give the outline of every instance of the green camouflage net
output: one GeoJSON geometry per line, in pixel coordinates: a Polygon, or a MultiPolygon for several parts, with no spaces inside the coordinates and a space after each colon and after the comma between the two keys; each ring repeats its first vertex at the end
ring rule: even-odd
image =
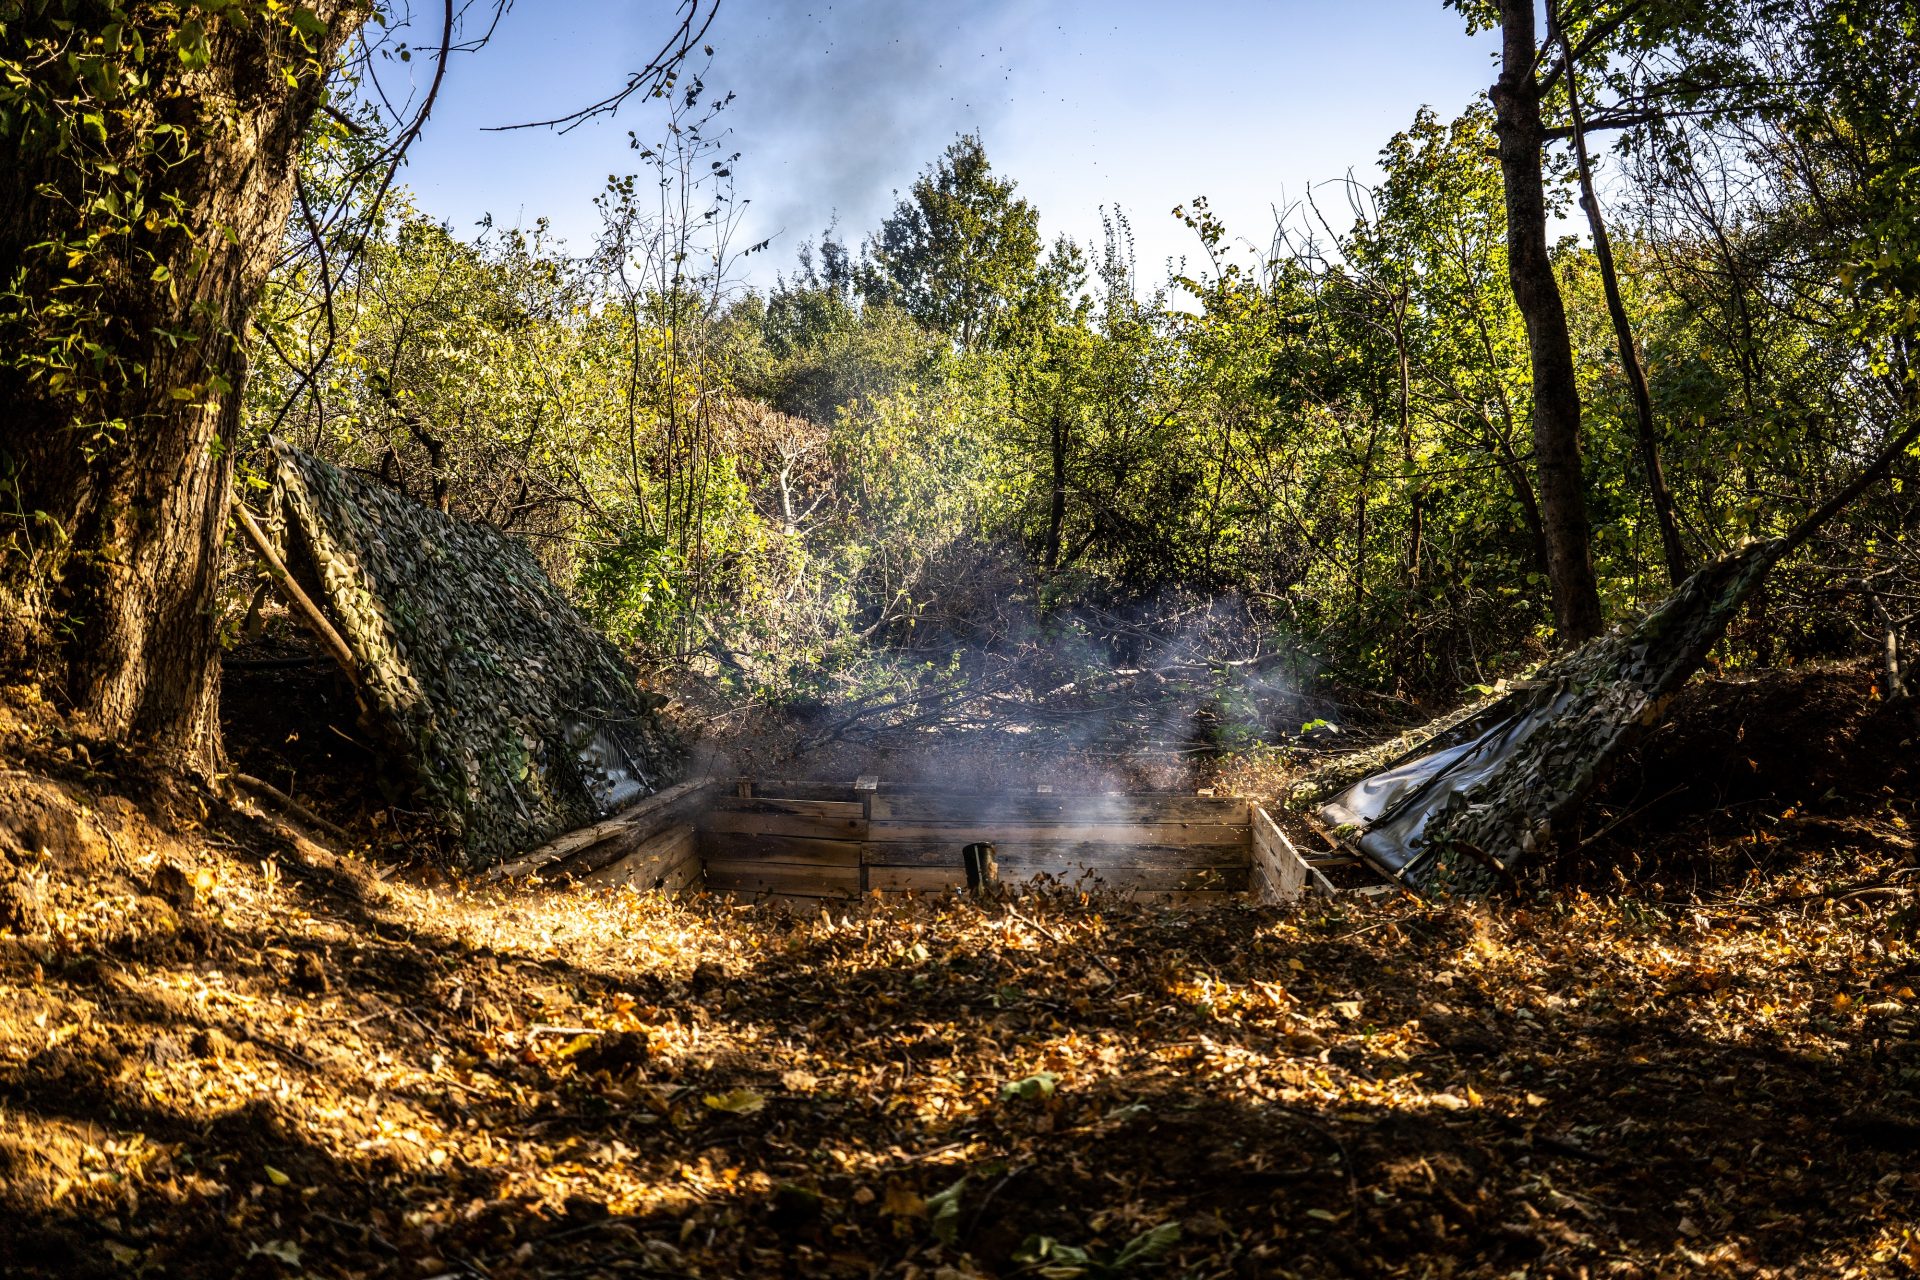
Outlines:
{"type": "Polygon", "coordinates": [[[428,811],[457,839],[470,866],[485,866],[600,818],[678,779],[682,753],[657,714],[662,698],[642,692],[619,655],[564,598],[522,544],[492,528],[455,519],[276,441],[270,533],[291,571],[328,615],[357,661],[369,726],[390,765],[403,773],[415,805],[428,811]]]}

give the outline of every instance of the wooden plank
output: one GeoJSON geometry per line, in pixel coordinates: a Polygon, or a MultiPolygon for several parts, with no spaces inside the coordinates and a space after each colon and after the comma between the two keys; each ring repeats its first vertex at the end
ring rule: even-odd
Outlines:
{"type": "Polygon", "coordinates": [[[918,792],[880,792],[873,797],[873,817],[945,825],[971,825],[1033,822],[1091,824],[1136,823],[1140,824],[1191,823],[1243,826],[1250,820],[1247,800],[1229,797],[1205,797],[1186,794],[1098,794],[918,792]]]}
{"type": "Polygon", "coordinates": [[[938,892],[966,888],[965,870],[934,867],[900,867],[870,866],[865,869],[868,888],[891,892],[911,890],[923,892],[938,892]]]}
{"type": "Polygon", "coordinates": [[[1308,864],[1264,808],[1256,805],[1253,809],[1253,854],[1256,873],[1254,890],[1257,901],[1272,903],[1296,900],[1312,890],[1330,897],[1336,893],[1333,887],[1319,871],[1308,864]]]}
{"type": "Polygon", "coordinates": [[[663,875],[660,890],[667,893],[679,894],[696,892],[705,886],[705,862],[697,853],[684,859],[663,875]]]}
{"type": "Polygon", "coordinates": [[[1235,891],[1227,892],[1202,890],[1194,891],[1143,892],[1131,896],[1137,901],[1188,909],[1208,909],[1245,902],[1247,898],[1244,893],[1235,891]]]}
{"type": "Polygon", "coordinates": [[[750,797],[717,796],[710,805],[710,812],[725,812],[836,817],[861,816],[864,806],[857,800],[838,800],[804,799],[759,795],[750,797]]]}
{"type": "Polygon", "coordinates": [[[486,878],[493,881],[519,876],[636,828],[643,828],[658,815],[680,801],[691,798],[719,785],[716,779],[702,777],[687,780],[644,799],[609,819],[562,835],[518,859],[493,868],[486,878]]]}
{"type": "Polygon", "coordinates": [[[806,894],[776,893],[758,893],[728,890],[726,895],[760,906],[783,905],[796,914],[814,915],[839,907],[844,908],[850,900],[839,895],[826,897],[806,894]]]}
{"type": "MultiPolygon", "coordinates": [[[[1112,890],[1114,895],[1125,901],[1187,909],[1203,909],[1248,902],[1247,895],[1239,891],[1204,890],[1112,890]]],[[[925,890],[888,889],[879,891],[885,898],[901,898],[911,891],[926,897],[925,890]]]]}
{"type": "Polygon", "coordinates": [[[1031,863],[1001,861],[999,865],[999,879],[1004,883],[1022,883],[1044,874],[1069,887],[1097,883],[1113,889],[1170,890],[1212,890],[1243,892],[1248,888],[1250,870],[1246,867],[1174,868],[1144,868],[1131,866],[1068,864],[1050,861],[1031,863]]]}
{"type": "Polygon", "coordinates": [[[1072,844],[1089,843],[1140,846],[1245,846],[1250,835],[1248,826],[1190,822],[1159,824],[930,824],[916,821],[874,819],[866,835],[871,842],[950,843],[956,848],[979,840],[999,844],[1072,844]]]}
{"type": "Polygon", "coordinates": [[[863,844],[856,840],[837,840],[775,835],[744,835],[707,832],[702,838],[703,856],[734,861],[762,860],[805,865],[859,867],[863,844]]]}
{"type": "Polygon", "coordinates": [[[866,835],[867,821],[856,812],[850,816],[827,816],[800,814],[712,811],[703,816],[698,825],[703,832],[757,836],[786,836],[825,839],[858,839],[866,835]]]}
{"type": "MultiPolygon", "coordinates": [[[[1229,867],[1249,865],[1250,856],[1246,843],[1183,847],[1159,845],[1120,845],[1107,843],[993,842],[997,858],[1043,857],[1077,858],[1090,863],[1160,867],[1229,867]]],[[[972,841],[949,840],[938,841],[868,843],[866,857],[869,863],[918,866],[962,865],[961,848],[972,841]]]]}
{"type": "MultiPolygon", "coordinates": [[[[1209,866],[1178,865],[1144,866],[1116,861],[1101,862],[1049,856],[1044,847],[1027,847],[1027,852],[1017,856],[996,855],[998,880],[1010,884],[1024,883],[1044,874],[1068,886],[1094,881],[1111,888],[1136,888],[1156,890],[1206,889],[1241,892],[1249,885],[1250,869],[1244,860],[1236,864],[1209,866]]],[[[870,860],[865,867],[868,887],[887,888],[932,884],[965,886],[965,870],[952,862],[898,864],[870,860]]],[[[870,853],[886,847],[870,846],[870,853]]]]}
{"type": "Polygon", "coordinates": [[[827,868],[756,861],[710,860],[705,868],[707,886],[714,891],[765,893],[783,893],[831,897],[851,897],[859,892],[859,874],[856,868],[827,868]]]}
{"type": "Polygon", "coordinates": [[[630,885],[644,889],[656,889],[664,886],[667,873],[686,860],[697,857],[694,828],[689,825],[679,825],[656,834],[625,857],[582,876],[582,882],[603,885],[630,885]]]}
{"type": "Polygon", "coordinates": [[[708,802],[711,791],[695,791],[679,798],[662,808],[656,809],[646,820],[637,822],[608,838],[536,869],[534,875],[547,880],[583,879],[595,871],[625,859],[658,834],[673,827],[692,823],[708,802]]]}
{"type": "Polygon", "coordinates": [[[835,800],[851,800],[856,798],[853,781],[761,779],[754,784],[752,793],[764,797],[781,797],[797,799],[835,800]]]}

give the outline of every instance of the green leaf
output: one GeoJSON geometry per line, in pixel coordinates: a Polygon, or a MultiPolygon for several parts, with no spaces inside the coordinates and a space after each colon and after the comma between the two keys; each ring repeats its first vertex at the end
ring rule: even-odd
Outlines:
{"type": "Polygon", "coordinates": [[[1049,1071],[1040,1071],[1019,1080],[1004,1083],[1001,1088],[1002,1099],[1018,1099],[1026,1101],[1037,1101],[1051,1098],[1056,1091],[1059,1078],[1057,1074],[1049,1071]]]}
{"type": "Polygon", "coordinates": [[[1178,1222],[1170,1221],[1158,1225],[1135,1237],[1126,1244],[1112,1264],[1115,1271],[1157,1260],[1164,1256],[1181,1237],[1181,1229],[1178,1222]]]}
{"type": "Polygon", "coordinates": [[[962,1176],[959,1180],[927,1199],[925,1203],[929,1216],[929,1225],[936,1238],[942,1242],[950,1245],[956,1242],[960,1224],[961,1197],[969,1180],[967,1176],[962,1176]]]}
{"type": "Polygon", "coordinates": [[[309,36],[320,36],[326,34],[327,24],[310,10],[305,8],[295,8],[290,16],[289,20],[296,29],[309,36]]]}

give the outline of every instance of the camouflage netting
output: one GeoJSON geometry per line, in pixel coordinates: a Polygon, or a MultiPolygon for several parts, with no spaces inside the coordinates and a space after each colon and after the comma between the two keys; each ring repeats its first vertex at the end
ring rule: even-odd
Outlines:
{"type": "Polygon", "coordinates": [[[1756,543],[1694,574],[1637,626],[1596,639],[1545,666],[1534,679],[1345,790],[1320,810],[1368,858],[1409,885],[1425,891],[1482,892],[1549,839],[1555,825],[1572,811],[1637,735],[1658,721],[1675,692],[1695,673],[1734,615],[1790,545],[1783,539],[1756,543]]]}
{"type": "Polygon", "coordinates": [[[387,759],[404,775],[415,805],[432,813],[457,838],[471,866],[485,866],[605,816],[678,778],[681,752],[657,714],[661,699],[641,691],[619,655],[562,596],[522,544],[488,526],[462,522],[276,441],[270,533],[289,569],[326,613],[356,659],[363,703],[387,759]]]}

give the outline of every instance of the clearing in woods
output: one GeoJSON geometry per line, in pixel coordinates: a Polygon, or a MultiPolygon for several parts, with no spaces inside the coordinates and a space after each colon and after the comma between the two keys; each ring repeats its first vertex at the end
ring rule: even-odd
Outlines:
{"type": "Polygon", "coordinates": [[[1012,900],[870,899],[802,910],[580,885],[508,890],[410,882],[156,776],[35,704],[9,702],[2,813],[39,860],[9,872],[10,937],[0,957],[0,1189],[8,1204],[8,1274],[23,1276],[1103,1275],[1162,1269],[1170,1275],[1886,1275],[1920,1263],[1910,1209],[1919,1179],[1910,755],[1892,749],[1905,723],[1865,698],[1866,675],[1846,669],[1697,685],[1597,806],[1595,860],[1664,886],[1624,901],[1573,878],[1526,902],[1446,906],[1318,900],[1187,912],[1064,891],[1012,900]],[[1676,760],[1723,762],[1674,790],[1676,760]]]}

